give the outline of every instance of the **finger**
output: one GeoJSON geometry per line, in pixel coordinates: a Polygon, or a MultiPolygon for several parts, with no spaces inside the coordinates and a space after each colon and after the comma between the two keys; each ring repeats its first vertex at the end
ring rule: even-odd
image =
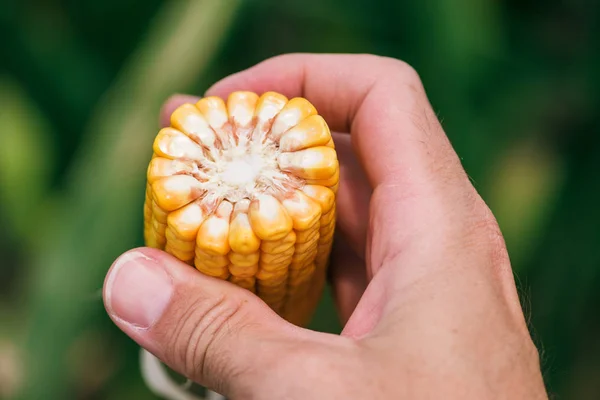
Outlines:
{"type": "Polygon", "coordinates": [[[315,339],[319,342],[321,334],[298,328],[284,321],[256,296],[225,281],[206,276],[164,252],[155,249],[143,248],[124,253],[113,265],[106,278],[103,295],[106,309],[113,320],[125,333],[172,368],[189,378],[225,395],[235,398],[252,398],[271,375],[264,373],[279,364],[281,356],[315,339]]]}
{"type": "Polygon", "coordinates": [[[337,155],[340,163],[340,184],[337,195],[336,204],[338,215],[337,226],[347,242],[348,249],[353,249],[352,253],[364,262],[367,232],[369,221],[369,207],[372,190],[361,166],[357,160],[352,148],[350,135],[334,132],[332,135],[335,143],[337,155]]]}
{"type": "Polygon", "coordinates": [[[335,238],[331,256],[331,262],[329,270],[330,279],[333,291],[333,295],[341,322],[345,325],[359,302],[368,284],[365,263],[352,249],[342,235],[337,234],[335,238]]]}

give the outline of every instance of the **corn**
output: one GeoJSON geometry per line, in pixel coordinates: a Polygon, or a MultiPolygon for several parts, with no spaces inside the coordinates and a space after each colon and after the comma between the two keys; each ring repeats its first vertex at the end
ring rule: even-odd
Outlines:
{"type": "Polygon", "coordinates": [[[303,98],[288,99],[279,93],[269,92],[259,96],[253,92],[233,92],[226,101],[217,97],[206,97],[193,104],[183,104],[172,113],[170,127],[159,130],[153,145],[153,155],[147,170],[147,185],[144,209],[144,238],[147,246],[162,249],[207,275],[228,281],[256,294],[277,313],[295,325],[307,324],[322,293],[336,222],[335,205],[339,174],[339,165],[334,144],[327,124],[310,102],[303,98]]]}

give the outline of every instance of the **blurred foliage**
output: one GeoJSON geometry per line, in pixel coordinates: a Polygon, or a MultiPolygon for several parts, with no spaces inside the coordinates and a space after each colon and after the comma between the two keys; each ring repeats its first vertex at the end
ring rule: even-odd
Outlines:
{"type": "MultiPolygon", "coordinates": [[[[594,111],[600,109],[599,82],[600,3],[593,1],[442,0],[417,2],[319,0],[291,1],[249,0],[160,1],[110,0],[95,2],[68,0],[0,0],[0,231],[0,398],[55,399],[152,398],[139,377],[137,346],[115,328],[104,313],[99,292],[106,269],[120,252],[142,243],[141,226],[145,164],[162,100],[174,92],[202,93],[212,82],[271,56],[287,52],[365,52],[405,59],[420,72],[430,99],[473,182],[494,211],[505,234],[525,308],[531,320],[532,333],[542,352],[545,378],[551,392],[562,398],[599,399],[600,317],[596,311],[600,301],[600,182],[594,174],[600,169],[600,128],[594,111]]],[[[331,332],[340,330],[327,295],[313,322],[313,328],[331,332]]]]}

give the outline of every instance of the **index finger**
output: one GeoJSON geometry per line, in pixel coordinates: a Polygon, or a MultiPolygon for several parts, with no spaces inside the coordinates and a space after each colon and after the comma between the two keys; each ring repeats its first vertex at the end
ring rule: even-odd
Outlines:
{"type": "MultiPolygon", "coordinates": [[[[277,91],[289,97],[305,97],[312,103],[334,131],[351,132],[354,148],[373,187],[385,181],[389,183],[424,178],[423,173],[431,172],[432,160],[452,160],[455,164],[459,163],[429,103],[419,77],[413,69],[403,62],[389,58],[366,55],[338,55],[292,54],[272,58],[246,70],[230,76],[217,83],[207,91],[207,95],[226,96],[235,90],[247,90],[256,92],[277,91]]],[[[427,178],[435,178],[439,173],[428,174],[427,178]]]]}

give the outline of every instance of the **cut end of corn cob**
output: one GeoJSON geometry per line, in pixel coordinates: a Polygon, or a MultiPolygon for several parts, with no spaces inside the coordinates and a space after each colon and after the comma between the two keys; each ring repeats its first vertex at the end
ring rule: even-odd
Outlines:
{"type": "Polygon", "coordinates": [[[193,104],[183,104],[172,113],[170,126],[159,131],[153,145],[154,153],[147,172],[147,188],[144,212],[146,245],[164,250],[207,275],[227,280],[256,294],[275,311],[289,321],[298,325],[306,325],[321,295],[335,228],[335,201],[339,175],[339,166],[334,144],[328,126],[310,102],[303,98],[288,99],[279,93],[267,92],[259,96],[252,92],[233,92],[226,101],[218,97],[206,97],[193,104]]]}

